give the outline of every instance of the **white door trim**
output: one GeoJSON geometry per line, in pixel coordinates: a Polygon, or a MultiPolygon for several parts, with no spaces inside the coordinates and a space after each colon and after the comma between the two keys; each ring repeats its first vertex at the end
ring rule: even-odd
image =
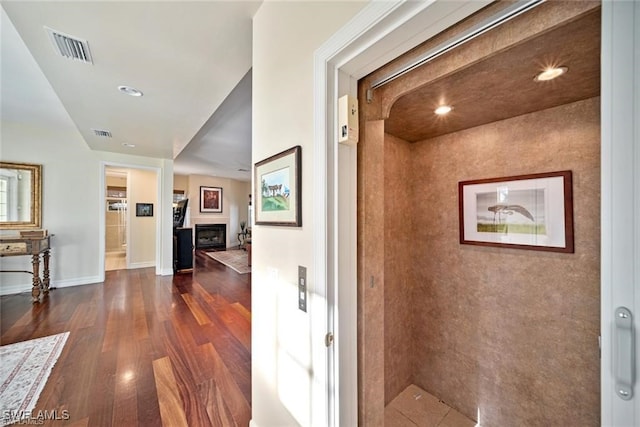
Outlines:
{"type": "Polygon", "coordinates": [[[640,109],[640,2],[604,1],[602,5],[601,123],[601,422],[603,426],[615,426],[638,425],[640,421],[640,384],[638,380],[640,362],[636,356],[636,376],[633,400],[626,401],[617,396],[613,374],[614,352],[614,309],[622,305],[632,311],[635,325],[636,355],[640,338],[638,317],[640,313],[640,291],[635,291],[640,285],[640,123],[639,119],[640,109]]]}
{"type": "MultiPolygon", "coordinates": [[[[614,419],[611,373],[611,316],[614,307],[613,292],[619,285],[618,275],[621,268],[631,272],[625,282],[632,289],[637,286],[640,274],[640,156],[638,112],[640,101],[638,76],[640,72],[640,30],[640,7],[637,2],[605,2],[603,3],[602,46],[602,187],[601,191],[602,217],[602,299],[601,304],[603,356],[601,366],[602,377],[601,420],[603,425],[619,425],[622,419],[614,419]],[[612,23],[613,10],[623,6],[636,8],[631,13],[631,27],[612,23]],[[615,225],[632,227],[634,232],[626,232],[626,242],[619,242],[625,237],[616,232],[615,225]],[[620,132],[626,133],[627,144],[623,147],[618,143],[620,132]],[[617,257],[618,250],[629,248],[623,260],[617,257]],[[618,223],[621,212],[626,212],[627,223],[618,223]],[[622,52],[616,49],[626,37],[627,42],[622,52]],[[631,208],[625,211],[619,209],[618,203],[631,208]],[[621,98],[617,95],[620,90],[628,95],[621,98]],[[625,159],[632,164],[622,168],[625,159]]],[[[328,316],[317,320],[325,323],[329,331],[335,332],[339,327],[337,286],[356,286],[356,283],[340,283],[336,267],[339,256],[338,241],[345,237],[337,234],[337,194],[341,181],[338,171],[334,129],[340,70],[356,80],[402,53],[406,46],[397,45],[382,47],[385,41],[395,38],[394,30],[411,26],[412,20],[428,8],[435,26],[444,25],[444,29],[461,19],[438,11],[447,2],[435,1],[410,3],[402,1],[396,3],[372,2],[316,51],[314,58],[314,117],[315,129],[314,152],[314,212],[318,212],[314,225],[315,284],[334,289],[328,295],[328,316]],[[373,50],[378,53],[378,63],[373,59],[365,59],[373,50]]],[[[357,373],[340,371],[340,355],[335,356],[330,350],[326,361],[333,371],[329,372],[328,425],[335,425],[344,419],[357,420],[357,405],[352,405],[354,396],[340,396],[339,382],[346,382],[357,386],[357,373]]],[[[341,352],[343,342],[357,342],[357,325],[349,325],[349,336],[335,335],[335,350],[341,352]]],[[[426,35],[426,31],[421,33],[404,32],[406,37],[413,43],[426,35]]],[[[477,2],[449,2],[468,7],[485,5],[477,2]]],[[[640,308],[640,292],[636,292],[630,302],[640,308]]],[[[631,405],[636,417],[640,417],[639,403],[631,405]]],[[[637,343],[640,337],[636,326],[637,343]]],[[[349,310],[357,311],[355,306],[349,310]]]]}
{"type": "Polygon", "coordinates": [[[402,0],[395,2],[371,2],[314,53],[314,151],[313,212],[318,213],[314,217],[313,251],[315,263],[313,279],[319,294],[327,296],[327,312],[313,316],[312,327],[315,336],[324,336],[322,331],[334,333],[334,343],[324,355],[314,360],[314,369],[318,372],[327,371],[328,385],[326,408],[326,425],[357,425],[357,348],[356,299],[347,307],[339,303],[340,290],[350,286],[352,296],[356,290],[355,264],[349,269],[338,269],[339,261],[356,260],[356,204],[339,211],[337,201],[355,197],[356,187],[354,180],[340,175],[338,170],[349,170],[347,162],[351,162],[351,173],[356,169],[356,154],[346,149],[340,155],[337,147],[337,131],[335,127],[337,111],[338,88],[352,87],[352,79],[357,80],[490,3],[488,0],[459,2],[436,0],[419,2],[402,0]],[[346,248],[352,252],[343,257],[339,248],[346,248]],[[349,369],[341,369],[341,364],[347,364],[349,369]]]}

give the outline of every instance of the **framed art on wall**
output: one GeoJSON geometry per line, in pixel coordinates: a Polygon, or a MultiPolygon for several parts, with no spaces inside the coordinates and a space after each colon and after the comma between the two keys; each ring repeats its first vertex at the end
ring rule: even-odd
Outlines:
{"type": "Polygon", "coordinates": [[[301,146],[296,146],[270,157],[255,164],[255,205],[255,225],[261,225],[294,226],[299,228],[302,224],[301,207],[301,146]]]}
{"type": "Polygon", "coordinates": [[[574,253],[572,175],[571,171],[554,172],[498,178],[474,180],[458,182],[460,243],[464,244],[574,253]]]}
{"type": "Polygon", "coordinates": [[[136,203],[136,216],[139,217],[152,217],[153,215],[153,204],[151,203],[136,203]]]}
{"type": "Polygon", "coordinates": [[[222,188],[216,187],[200,186],[200,212],[207,213],[222,213],[222,188]]]}

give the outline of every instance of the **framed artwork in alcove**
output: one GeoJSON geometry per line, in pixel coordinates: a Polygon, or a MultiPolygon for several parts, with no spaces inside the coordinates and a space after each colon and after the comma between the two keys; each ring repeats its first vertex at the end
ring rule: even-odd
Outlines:
{"type": "Polygon", "coordinates": [[[474,180],[459,182],[458,188],[459,198],[459,213],[460,243],[463,244],[574,253],[572,175],[571,171],[555,172],[474,180]]]}

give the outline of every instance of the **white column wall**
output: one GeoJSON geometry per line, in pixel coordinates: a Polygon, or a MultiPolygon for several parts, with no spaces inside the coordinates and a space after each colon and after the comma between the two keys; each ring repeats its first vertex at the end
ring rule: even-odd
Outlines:
{"type": "Polygon", "coordinates": [[[317,293],[318,285],[308,280],[308,313],[298,310],[297,287],[298,266],[307,266],[307,279],[314,277],[313,240],[313,199],[322,195],[313,194],[313,148],[314,132],[313,99],[313,55],[315,50],[364,6],[365,2],[264,2],[254,19],[253,41],[253,163],[297,145],[302,146],[302,227],[254,226],[252,230],[252,282],[252,426],[327,425],[326,356],[323,331],[311,322],[314,316],[326,317],[326,296],[317,293]]]}

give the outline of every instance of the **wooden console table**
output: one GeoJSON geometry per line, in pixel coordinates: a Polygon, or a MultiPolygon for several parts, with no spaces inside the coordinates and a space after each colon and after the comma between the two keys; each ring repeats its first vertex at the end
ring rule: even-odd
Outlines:
{"type": "Polygon", "coordinates": [[[19,256],[32,255],[32,261],[33,271],[21,270],[0,270],[0,272],[16,272],[32,274],[33,276],[32,298],[34,303],[40,301],[41,289],[44,296],[48,294],[50,281],[49,263],[50,255],[50,239],[54,235],[49,235],[44,237],[34,237],[4,236],[0,237],[0,257],[11,256],[19,256]],[[40,257],[41,253],[43,264],[43,276],[41,280],[40,276],[40,257]]]}

